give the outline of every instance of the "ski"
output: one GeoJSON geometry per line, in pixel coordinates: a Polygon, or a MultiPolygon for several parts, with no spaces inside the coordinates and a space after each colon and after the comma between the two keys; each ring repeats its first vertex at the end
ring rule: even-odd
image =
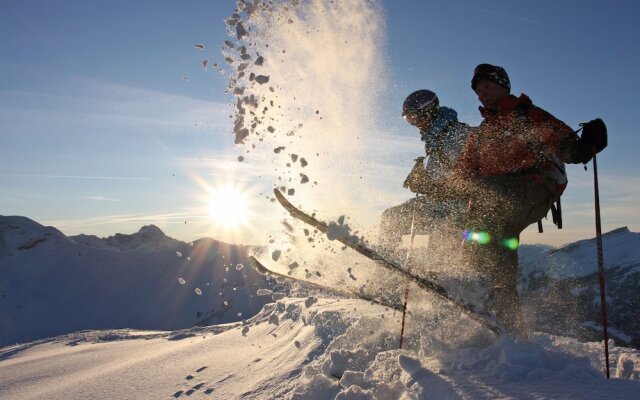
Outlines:
{"type": "MultiPolygon", "coordinates": [[[[494,333],[498,335],[503,332],[503,328],[497,325],[474,307],[473,305],[461,302],[450,296],[446,289],[437,283],[417,275],[410,273],[400,264],[394,261],[387,259],[376,251],[363,243],[357,237],[351,236],[336,237],[338,241],[377,263],[383,267],[400,275],[416,284],[420,287],[434,294],[462,312],[466,315],[494,333]]],[[[312,226],[326,235],[329,230],[329,226],[325,223],[299,209],[291,204],[281,191],[276,188],[274,194],[277,200],[289,213],[292,217],[312,226]]]]}
{"type": "Polygon", "coordinates": [[[271,276],[291,282],[297,282],[318,289],[332,292],[343,297],[360,299],[399,311],[402,311],[402,304],[393,304],[387,301],[375,298],[369,295],[355,289],[351,290],[343,288],[339,289],[300,278],[276,272],[266,266],[254,256],[249,256],[255,270],[262,275],[271,276]]]}

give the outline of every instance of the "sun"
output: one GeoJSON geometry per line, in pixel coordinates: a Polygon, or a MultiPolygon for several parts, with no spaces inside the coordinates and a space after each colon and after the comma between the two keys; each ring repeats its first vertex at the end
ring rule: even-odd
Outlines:
{"type": "Polygon", "coordinates": [[[246,224],[249,218],[249,209],[247,196],[237,189],[230,186],[225,186],[212,190],[209,205],[209,213],[214,223],[226,229],[234,229],[246,224]]]}

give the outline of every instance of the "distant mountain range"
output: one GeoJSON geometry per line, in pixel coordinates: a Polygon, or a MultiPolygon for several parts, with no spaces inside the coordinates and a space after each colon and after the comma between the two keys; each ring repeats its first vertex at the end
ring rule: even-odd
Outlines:
{"type": "Polygon", "coordinates": [[[272,299],[255,295],[259,288],[271,288],[275,284],[249,267],[248,247],[223,243],[212,239],[202,239],[189,244],[167,237],[156,225],[145,226],[132,235],[119,234],[103,239],[90,235],[66,236],[54,227],[45,227],[25,217],[0,216],[0,347],[13,343],[30,341],[80,330],[95,329],[130,328],[150,330],[170,330],[189,327],[199,324],[232,322],[251,317],[272,299]]]}
{"type": "MultiPolygon", "coordinates": [[[[66,236],[54,227],[45,227],[25,217],[0,216],[0,347],[17,342],[25,342],[80,330],[126,328],[150,330],[172,330],[202,324],[217,324],[245,319],[257,313],[263,305],[272,301],[270,296],[257,296],[258,289],[286,291],[286,287],[257,274],[249,263],[248,253],[253,247],[228,244],[209,238],[187,243],[167,237],[156,225],[144,226],[135,234],[118,234],[104,239],[89,235],[66,236]]],[[[560,335],[569,334],[582,340],[598,340],[602,337],[595,242],[592,238],[556,248],[542,245],[523,245],[519,250],[521,271],[520,288],[525,314],[535,330],[560,335]]],[[[611,336],[620,344],[640,347],[640,234],[621,228],[604,235],[605,261],[607,273],[607,294],[611,336]]]]}
{"type": "MultiPolygon", "coordinates": [[[[558,248],[538,245],[532,246],[524,245],[519,249],[521,273],[519,287],[525,309],[537,330],[555,334],[569,334],[581,340],[600,340],[602,335],[597,255],[595,239],[577,241],[558,248]]],[[[640,348],[640,233],[630,232],[628,228],[623,227],[604,234],[603,239],[609,334],[619,344],[640,348]]]]}

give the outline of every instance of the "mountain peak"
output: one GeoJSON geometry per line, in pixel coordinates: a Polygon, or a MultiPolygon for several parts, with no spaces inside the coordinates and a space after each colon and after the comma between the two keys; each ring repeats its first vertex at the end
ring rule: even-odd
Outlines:
{"type": "Polygon", "coordinates": [[[151,238],[156,239],[163,239],[168,238],[160,228],[155,225],[151,224],[152,225],[146,225],[140,228],[140,229],[137,233],[137,235],[139,235],[143,237],[151,239],[151,238]]]}
{"type": "Polygon", "coordinates": [[[124,251],[131,250],[153,250],[175,246],[180,244],[181,242],[167,236],[164,233],[160,228],[155,225],[145,225],[137,232],[133,234],[125,234],[117,233],[114,235],[103,239],[107,245],[124,251]]]}
{"type": "MultiPolygon", "coordinates": [[[[632,238],[637,237],[637,234],[630,231],[627,226],[617,228],[602,234],[602,239],[610,243],[618,241],[632,240],[632,238]]],[[[572,253],[588,247],[596,246],[596,237],[593,238],[585,239],[570,243],[550,251],[549,254],[558,253],[572,253]]]]}
{"type": "Polygon", "coordinates": [[[607,236],[612,235],[623,233],[630,233],[630,231],[628,227],[626,226],[618,228],[617,228],[603,234],[603,236],[607,236]]]}
{"type": "Polygon", "coordinates": [[[24,251],[38,246],[44,243],[48,245],[69,241],[64,234],[55,228],[50,226],[44,226],[37,222],[26,217],[18,216],[0,216],[0,255],[6,253],[12,253],[13,250],[24,251]]]}
{"type": "Polygon", "coordinates": [[[33,220],[29,218],[22,216],[4,216],[0,215],[0,233],[5,231],[9,231],[21,229],[44,229],[44,226],[33,220]]]}

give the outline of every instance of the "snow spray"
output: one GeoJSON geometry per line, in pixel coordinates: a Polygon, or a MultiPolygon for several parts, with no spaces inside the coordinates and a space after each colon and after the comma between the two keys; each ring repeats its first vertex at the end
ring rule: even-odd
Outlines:
{"type": "Polygon", "coordinates": [[[271,167],[273,184],[302,204],[321,206],[324,212],[334,217],[344,214],[351,216],[360,215],[362,220],[371,219],[372,190],[368,187],[371,160],[367,158],[368,139],[375,127],[379,95],[383,90],[385,81],[383,56],[384,26],[381,9],[371,0],[332,1],[322,0],[266,2],[243,0],[238,2],[235,12],[225,21],[230,38],[223,46],[223,53],[230,68],[228,89],[235,99],[233,139],[238,146],[240,161],[271,167]]]}

